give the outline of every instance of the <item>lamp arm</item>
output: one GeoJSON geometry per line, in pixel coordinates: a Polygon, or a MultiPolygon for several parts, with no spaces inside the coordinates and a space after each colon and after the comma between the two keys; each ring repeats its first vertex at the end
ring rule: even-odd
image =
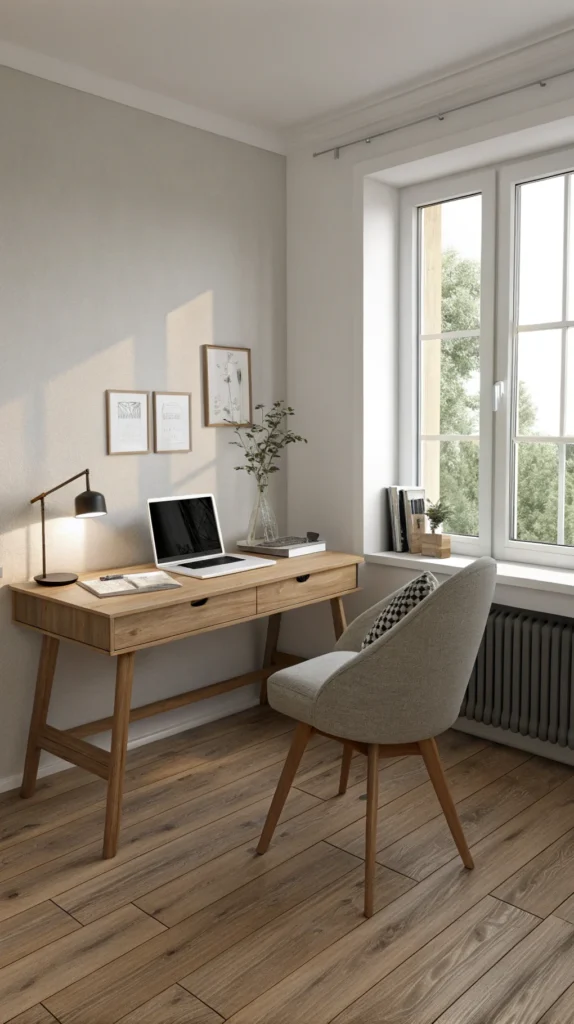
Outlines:
{"type": "Polygon", "coordinates": [[[86,475],[87,490],[90,490],[89,475],[89,469],[86,469],[69,478],[61,483],[31,499],[30,503],[34,503],[45,498],[48,495],[62,488],[68,484],[76,480],[82,476],[86,475]]]}

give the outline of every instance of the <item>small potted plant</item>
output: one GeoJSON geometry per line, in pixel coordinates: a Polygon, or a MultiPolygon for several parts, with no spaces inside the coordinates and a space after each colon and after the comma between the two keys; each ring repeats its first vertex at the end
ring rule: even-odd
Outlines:
{"type": "Polygon", "coordinates": [[[429,501],[426,514],[431,527],[431,534],[425,533],[422,538],[422,554],[431,557],[446,558],[451,556],[451,539],[449,535],[437,532],[448,517],[452,514],[452,510],[447,503],[440,499],[434,503],[429,501]]]}

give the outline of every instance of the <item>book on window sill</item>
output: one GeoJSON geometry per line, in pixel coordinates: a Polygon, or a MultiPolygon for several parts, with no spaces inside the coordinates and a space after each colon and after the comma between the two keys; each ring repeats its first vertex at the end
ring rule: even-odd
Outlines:
{"type": "Polygon", "coordinates": [[[278,557],[294,557],[326,551],[326,542],[320,539],[316,541],[307,541],[306,537],[300,536],[287,536],[278,538],[273,541],[256,541],[249,545],[247,541],[238,542],[237,546],[240,550],[278,557]]]}
{"type": "Polygon", "coordinates": [[[397,552],[415,552],[420,551],[420,521],[425,512],[425,492],[423,488],[412,486],[392,486],[387,488],[388,494],[393,550],[397,552]]]}
{"type": "Polygon", "coordinates": [[[94,595],[102,598],[141,593],[180,588],[181,584],[175,580],[165,572],[160,570],[144,573],[127,574],[115,579],[104,579],[96,578],[77,581],[79,585],[94,595]]]}

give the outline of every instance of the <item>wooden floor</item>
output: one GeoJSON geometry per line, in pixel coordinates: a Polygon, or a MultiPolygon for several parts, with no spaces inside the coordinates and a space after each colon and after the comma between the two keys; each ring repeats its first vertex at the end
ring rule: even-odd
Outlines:
{"type": "Polygon", "coordinates": [[[258,708],[133,752],[129,758],[121,844],[116,860],[100,861],[105,784],[76,768],[43,780],[31,802],[9,793],[0,798],[0,1024],[116,1024],[215,1024],[225,1018],[235,1024],[433,1024],[574,1024],[574,769],[451,731],[442,738],[439,748],[477,866],[472,873],[462,867],[419,758],[381,762],[376,913],[368,922],[361,916],[366,759],[354,757],[347,795],[336,797],[341,748],[318,736],[311,741],[268,855],[256,857],[254,849],[290,739],[291,723],[268,710],[258,708]]]}

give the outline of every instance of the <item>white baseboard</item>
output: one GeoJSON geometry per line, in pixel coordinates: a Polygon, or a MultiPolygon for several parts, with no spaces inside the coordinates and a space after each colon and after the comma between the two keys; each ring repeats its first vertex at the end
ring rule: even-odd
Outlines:
{"type": "Polygon", "coordinates": [[[459,731],[495,742],[506,746],[510,746],[530,753],[569,765],[574,765],[574,751],[567,747],[562,747],[557,744],[546,742],[508,730],[460,717],[453,727],[459,731]]]}
{"type": "MultiPolygon", "coordinates": [[[[248,686],[202,703],[202,701],[170,714],[170,724],[140,734],[136,727],[143,725],[139,722],[129,730],[136,735],[129,736],[128,749],[133,749],[200,726],[209,722],[232,715],[258,703],[258,692],[255,687],[248,686]]],[[[51,755],[43,755],[37,778],[42,778],[74,766],[51,755]]],[[[0,778],[0,793],[21,787],[22,774],[0,778]]],[[[108,750],[110,732],[97,737],[92,737],[89,741],[108,750]]]]}

